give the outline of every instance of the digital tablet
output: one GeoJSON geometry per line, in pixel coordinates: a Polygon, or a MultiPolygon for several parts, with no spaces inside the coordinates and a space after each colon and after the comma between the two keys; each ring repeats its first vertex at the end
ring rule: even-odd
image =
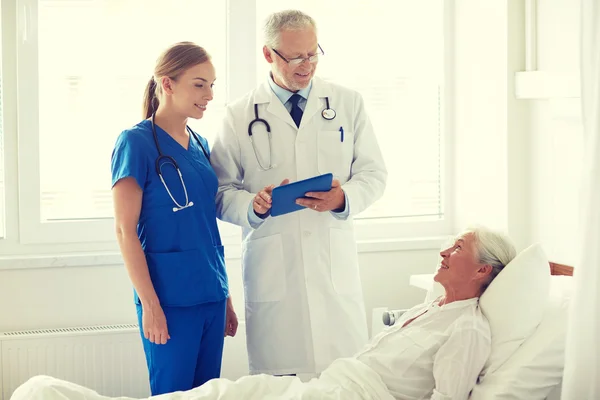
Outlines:
{"type": "Polygon", "coordinates": [[[276,187],[272,192],[272,197],[271,216],[277,216],[307,208],[296,203],[297,198],[304,198],[307,192],[318,192],[329,191],[332,185],[333,175],[330,173],[318,176],[276,187]]]}

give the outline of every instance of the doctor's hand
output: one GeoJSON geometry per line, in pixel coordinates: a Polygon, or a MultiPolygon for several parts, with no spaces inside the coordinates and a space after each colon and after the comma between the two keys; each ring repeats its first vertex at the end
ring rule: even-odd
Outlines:
{"type": "Polygon", "coordinates": [[[238,326],[238,320],[232,304],[231,297],[227,298],[226,313],[225,336],[229,336],[234,337],[236,334],[238,326]]]}
{"type": "MultiPolygon", "coordinates": [[[[262,217],[266,215],[269,211],[271,207],[271,200],[272,191],[276,185],[270,185],[265,187],[258,193],[256,195],[253,201],[253,208],[258,217],[262,217]]],[[[285,179],[281,182],[280,186],[284,185],[289,183],[289,179],[285,179]]]]}
{"type": "Polygon", "coordinates": [[[345,196],[340,184],[339,180],[335,179],[332,182],[332,188],[326,192],[308,192],[304,195],[309,198],[300,198],[296,200],[296,203],[305,207],[320,212],[340,210],[341,212],[345,207],[345,196]]]}
{"type": "Polygon", "coordinates": [[[142,312],[142,326],[145,338],[151,342],[157,344],[166,344],[170,337],[168,333],[166,318],[161,306],[149,306],[147,307],[143,307],[142,312]]]}

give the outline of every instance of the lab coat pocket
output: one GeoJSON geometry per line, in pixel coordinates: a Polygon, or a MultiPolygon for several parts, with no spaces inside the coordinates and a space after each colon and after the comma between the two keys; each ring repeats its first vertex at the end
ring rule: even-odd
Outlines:
{"type": "Polygon", "coordinates": [[[285,295],[286,291],[285,268],[283,257],[283,248],[281,236],[280,234],[264,237],[244,242],[242,255],[243,263],[243,277],[245,294],[247,302],[271,302],[281,300],[285,295]]]}
{"type": "Polygon", "coordinates": [[[184,251],[160,253],[146,253],[146,257],[149,271],[154,288],[160,301],[161,305],[172,306],[184,306],[198,304],[207,300],[205,297],[213,292],[206,289],[214,287],[214,279],[211,280],[202,264],[207,258],[205,254],[198,250],[184,251]]]}
{"type": "Polygon", "coordinates": [[[353,231],[344,229],[330,228],[330,249],[331,271],[331,277],[333,286],[337,293],[344,295],[355,295],[361,293],[361,287],[356,244],[353,231]]]}
{"type": "Polygon", "coordinates": [[[339,130],[333,131],[323,130],[318,133],[318,169],[320,174],[333,173],[334,177],[344,183],[350,178],[351,168],[353,157],[353,144],[354,136],[352,132],[344,131],[343,134],[339,130]]]}

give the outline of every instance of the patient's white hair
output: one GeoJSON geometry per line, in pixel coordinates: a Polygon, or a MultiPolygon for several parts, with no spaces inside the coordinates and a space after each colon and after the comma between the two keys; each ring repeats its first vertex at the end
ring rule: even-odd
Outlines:
{"type": "Polygon", "coordinates": [[[482,293],[484,292],[496,276],[501,272],[504,267],[514,259],[517,253],[514,245],[512,241],[507,235],[481,226],[469,228],[460,235],[460,237],[470,233],[473,234],[476,254],[480,264],[486,264],[492,266],[492,271],[489,278],[482,287],[482,293]]]}
{"type": "Polygon", "coordinates": [[[316,24],[313,18],[303,12],[296,10],[285,10],[269,15],[265,21],[264,28],[264,40],[266,46],[272,49],[277,49],[279,45],[280,34],[282,30],[301,30],[310,27],[316,30],[316,24]]]}

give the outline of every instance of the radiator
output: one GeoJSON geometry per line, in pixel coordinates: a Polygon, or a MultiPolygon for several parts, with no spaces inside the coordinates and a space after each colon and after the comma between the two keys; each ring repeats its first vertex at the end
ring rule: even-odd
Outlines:
{"type": "MultiPolygon", "coordinates": [[[[150,395],[147,369],[137,324],[124,325],[113,325],[0,333],[0,400],[9,400],[15,389],[29,378],[36,375],[48,375],[88,387],[103,395],[112,397],[125,396],[136,398],[144,398],[150,395]]],[[[227,337],[225,341],[221,377],[235,380],[249,373],[245,337],[245,322],[240,320],[236,338],[227,337]]]]}
{"type": "Polygon", "coordinates": [[[106,396],[128,396],[136,398],[148,397],[150,392],[146,365],[138,327],[134,324],[125,324],[62,329],[40,330],[0,333],[0,399],[9,400],[15,389],[29,378],[36,375],[48,375],[88,387],[106,396]]]}

